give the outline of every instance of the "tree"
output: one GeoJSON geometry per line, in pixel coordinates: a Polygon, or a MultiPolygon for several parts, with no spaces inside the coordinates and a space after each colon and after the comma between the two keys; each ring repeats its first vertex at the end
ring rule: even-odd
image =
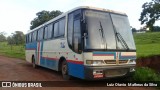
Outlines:
{"type": "Polygon", "coordinates": [[[141,21],[141,24],[146,24],[147,28],[148,26],[150,30],[153,30],[153,25],[155,22],[156,21],[160,19],[160,0],[152,0],[151,2],[147,2],[142,5],[143,11],[142,9],[141,15],[139,21],[141,21]]]}
{"type": "Polygon", "coordinates": [[[25,40],[25,37],[22,31],[15,31],[15,33],[13,33],[13,38],[15,42],[16,45],[20,44],[24,44],[25,40]]]}
{"type": "Polygon", "coordinates": [[[2,42],[6,41],[5,32],[0,32],[0,42],[2,42]]]}
{"type": "Polygon", "coordinates": [[[154,26],[153,29],[153,31],[158,32],[160,32],[160,27],[158,26],[154,26]]]}
{"type": "Polygon", "coordinates": [[[7,40],[9,45],[13,45],[14,44],[15,45],[24,44],[25,40],[25,34],[24,36],[23,32],[19,31],[15,31],[15,33],[12,33],[12,36],[7,37],[7,40]]]}
{"type": "Polygon", "coordinates": [[[7,39],[7,41],[9,45],[13,45],[15,43],[12,37],[13,36],[8,36],[7,39]]]}
{"type": "Polygon", "coordinates": [[[132,28],[132,30],[131,28],[132,32],[136,32],[137,31],[136,28],[132,28]]]}
{"type": "Polygon", "coordinates": [[[62,14],[62,12],[58,10],[54,11],[54,10],[50,12],[51,11],[47,11],[43,10],[44,11],[41,11],[37,13],[36,14],[37,17],[32,20],[31,23],[30,29],[33,29],[46,22],[56,17],[61,14],[62,14]]]}

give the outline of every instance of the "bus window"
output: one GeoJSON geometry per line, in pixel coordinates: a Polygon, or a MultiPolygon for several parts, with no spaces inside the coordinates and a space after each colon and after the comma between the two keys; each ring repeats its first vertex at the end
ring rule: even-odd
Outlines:
{"type": "Polygon", "coordinates": [[[34,41],[34,32],[31,33],[32,37],[32,41],[34,41]]]}
{"type": "Polygon", "coordinates": [[[48,25],[48,38],[52,38],[53,25],[53,23],[52,23],[48,25]]]}
{"type": "Polygon", "coordinates": [[[58,37],[58,30],[59,32],[58,27],[58,23],[57,21],[54,25],[54,37],[58,37]]]}
{"type": "Polygon", "coordinates": [[[65,30],[65,19],[63,19],[59,21],[59,36],[64,36],[65,30]]]}
{"type": "Polygon", "coordinates": [[[34,31],[32,34],[32,41],[36,41],[37,39],[37,31],[34,31]]]}
{"type": "Polygon", "coordinates": [[[44,39],[47,39],[48,37],[48,29],[47,25],[44,29],[44,39]]]}
{"type": "Polygon", "coordinates": [[[29,42],[32,42],[32,33],[30,33],[29,36],[29,42]]]}
{"type": "Polygon", "coordinates": [[[28,43],[28,33],[25,38],[26,39],[26,43],[28,43]]]}
{"type": "Polygon", "coordinates": [[[42,28],[38,30],[38,40],[42,40],[43,38],[43,28],[42,28]]]}
{"type": "Polygon", "coordinates": [[[61,19],[57,22],[54,24],[54,37],[64,36],[65,30],[65,19],[63,19],[65,18],[61,19]]]}

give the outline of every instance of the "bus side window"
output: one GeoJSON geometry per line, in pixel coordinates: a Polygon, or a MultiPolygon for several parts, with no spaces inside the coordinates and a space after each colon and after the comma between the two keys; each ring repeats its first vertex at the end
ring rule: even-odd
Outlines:
{"type": "Polygon", "coordinates": [[[38,31],[38,41],[43,40],[43,35],[44,37],[43,32],[43,28],[40,28],[38,31]]]}
{"type": "Polygon", "coordinates": [[[64,37],[65,29],[65,18],[63,18],[61,19],[54,24],[54,37],[57,37],[55,38],[60,37],[64,37]]]}
{"type": "Polygon", "coordinates": [[[44,29],[44,39],[48,39],[48,28],[47,25],[44,29]]]}
{"type": "Polygon", "coordinates": [[[36,41],[36,36],[37,32],[35,31],[33,32],[32,33],[32,40],[33,42],[36,41]]]}
{"type": "Polygon", "coordinates": [[[37,40],[39,41],[40,39],[40,35],[41,37],[40,32],[40,28],[38,31],[38,36],[37,40]]]}
{"type": "Polygon", "coordinates": [[[28,43],[28,33],[25,37],[25,42],[28,43]]]}
{"type": "Polygon", "coordinates": [[[55,24],[54,22],[54,37],[58,37],[59,30],[58,23],[57,21],[55,24]]]}
{"type": "Polygon", "coordinates": [[[34,32],[31,33],[32,37],[32,43],[34,40],[34,32]]]}
{"type": "Polygon", "coordinates": [[[47,36],[48,39],[52,38],[53,28],[53,23],[52,23],[48,25],[48,38],[47,36]]]}
{"type": "Polygon", "coordinates": [[[65,18],[64,18],[60,20],[59,23],[59,36],[64,36],[65,32],[65,18]]]}
{"type": "Polygon", "coordinates": [[[30,33],[29,36],[29,42],[32,42],[32,33],[30,33]]]}
{"type": "Polygon", "coordinates": [[[35,36],[34,37],[36,42],[37,40],[37,31],[35,31],[35,36]]]}

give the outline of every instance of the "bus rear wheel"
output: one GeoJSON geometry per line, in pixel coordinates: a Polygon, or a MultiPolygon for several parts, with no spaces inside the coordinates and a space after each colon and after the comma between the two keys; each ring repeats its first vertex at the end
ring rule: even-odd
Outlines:
{"type": "Polygon", "coordinates": [[[69,76],[68,73],[68,66],[66,61],[65,59],[62,63],[61,67],[61,71],[62,73],[63,79],[68,80],[72,79],[71,78],[70,74],[69,76]]]}
{"type": "Polygon", "coordinates": [[[32,60],[32,67],[35,68],[38,66],[35,64],[35,59],[33,55],[32,60]]]}

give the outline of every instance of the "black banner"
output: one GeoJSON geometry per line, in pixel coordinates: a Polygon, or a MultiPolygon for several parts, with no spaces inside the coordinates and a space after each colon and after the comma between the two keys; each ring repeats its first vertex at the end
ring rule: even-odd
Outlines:
{"type": "Polygon", "coordinates": [[[160,87],[160,81],[153,82],[151,81],[139,82],[141,81],[133,82],[120,82],[104,81],[0,81],[0,87],[160,87]]]}

